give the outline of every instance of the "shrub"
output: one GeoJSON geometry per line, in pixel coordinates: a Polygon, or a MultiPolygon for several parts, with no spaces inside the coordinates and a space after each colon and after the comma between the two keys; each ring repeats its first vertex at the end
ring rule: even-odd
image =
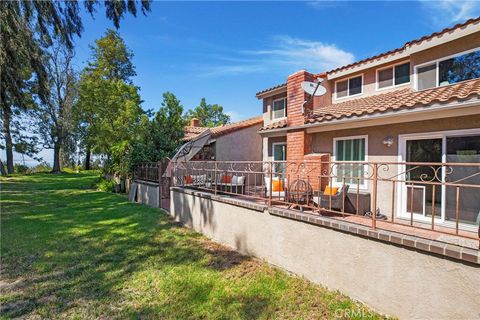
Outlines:
{"type": "Polygon", "coordinates": [[[26,173],[29,169],[29,167],[28,166],[16,163],[15,165],[14,163],[14,172],[20,174],[22,174],[26,173]]]}
{"type": "Polygon", "coordinates": [[[115,190],[115,186],[116,184],[114,180],[109,179],[101,178],[99,182],[96,185],[97,189],[101,191],[110,192],[114,192],[115,190]]]}

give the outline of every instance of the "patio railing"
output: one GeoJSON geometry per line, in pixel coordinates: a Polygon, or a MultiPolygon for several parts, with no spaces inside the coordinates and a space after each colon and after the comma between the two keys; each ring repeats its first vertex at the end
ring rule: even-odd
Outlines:
{"type": "Polygon", "coordinates": [[[422,230],[474,240],[480,245],[480,163],[351,162],[313,161],[292,162],[230,161],[192,161],[173,163],[173,186],[196,189],[262,203],[271,206],[286,207],[323,215],[369,226],[374,229],[379,228],[399,230],[411,233],[411,230],[422,230]]]}

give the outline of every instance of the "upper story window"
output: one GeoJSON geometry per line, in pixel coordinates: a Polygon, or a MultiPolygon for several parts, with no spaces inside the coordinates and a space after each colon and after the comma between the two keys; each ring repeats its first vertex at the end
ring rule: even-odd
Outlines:
{"type": "Polygon", "coordinates": [[[338,81],[336,83],[336,99],[362,94],[363,90],[363,75],[358,76],[354,77],[344,80],[338,81]]]}
{"type": "Polygon", "coordinates": [[[391,87],[409,83],[410,81],[410,62],[408,62],[377,70],[377,90],[391,87]]]}
{"type": "Polygon", "coordinates": [[[286,117],[286,98],[281,98],[273,101],[272,106],[272,119],[277,119],[286,117]]]}
{"type": "Polygon", "coordinates": [[[417,89],[420,90],[453,84],[462,81],[480,78],[480,50],[476,49],[477,50],[459,54],[455,56],[429,63],[416,67],[416,77],[417,89]]]}

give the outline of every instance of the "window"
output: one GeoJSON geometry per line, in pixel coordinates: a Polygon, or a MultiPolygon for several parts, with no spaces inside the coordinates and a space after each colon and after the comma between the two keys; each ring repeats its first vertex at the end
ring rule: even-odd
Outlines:
{"type": "Polygon", "coordinates": [[[480,51],[476,49],[476,51],[465,53],[446,59],[437,61],[423,66],[417,67],[417,89],[420,90],[453,84],[462,81],[480,78],[480,51]]]}
{"type": "Polygon", "coordinates": [[[390,67],[384,69],[378,70],[377,79],[377,88],[380,89],[396,86],[408,83],[410,82],[410,62],[405,63],[390,67]]]}
{"type": "Polygon", "coordinates": [[[346,184],[350,184],[356,186],[357,184],[364,188],[366,182],[364,178],[364,164],[357,164],[353,162],[362,162],[366,161],[367,145],[367,136],[356,137],[334,138],[334,159],[337,163],[334,167],[334,173],[336,184],[343,184],[344,180],[346,184]],[[342,164],[343,160],[344,161],[349,163],[342,164]]]}
{"type": "Polygon", "coordinates": [[[272,118],[275,119],[286,117],[286,100],[285,98],[281,98],[273,101],[272,114],[272,118]]]}
{"type": "Polygon", "coordinates": [[[439,62],[439,86],[447,85],[456,83],[461,81],[473,79],[480,77],[480,51],[476,51],[456,57],[439,62]]]}
{"type": "Polygon", "coordinates": [[[349,96],[357,95],[362,93],[362,89],[363,77],[362,75],[359,76],[340,81],[336,82],[336,99],[341,98],[349,96]]]}
{"type": "Polygon", "coordinates": [[[418,90],[421,90],[429,88],[435,87],[436,81],[436,64],[432,64],[427,66],[421,67],[417,69],[417,86],[418,90]]]}

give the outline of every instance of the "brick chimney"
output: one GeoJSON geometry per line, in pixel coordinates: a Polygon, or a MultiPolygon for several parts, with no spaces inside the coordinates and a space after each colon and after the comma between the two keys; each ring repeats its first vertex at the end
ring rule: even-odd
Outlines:
{"type": "Polygon", "coordinates": [[[200,120],[196,118],[192,118],[190,124],[191,127],[201,127],[200,122],[200,120]]]}
{"type": "MultiPolygon", "coordinates": [[[[305,167],[309,177],[309,182],[315,190],[322,189],[328,184],[328,178],[324,177],[320,178],[321,172],[328,172],[330,155],[326,154],[314,154],[312,146],[312,136],[307,133],[305,129],[293,129],[287,131],[287,161],[293,163],[297,163],[305,161],[305,167]]],[[[309,97],[300,86],[303,81],[314,81],[314,75],[304,70],[301,70],[289,76],[287,84],[287,117],[288,127],[292,127],[299,126],[304,124],[304,116],[302,112],[302,105],[309,97]]],[[[286,173],[294,178],[296,173],[296,166],[290,166],[286,173]],[[289,172],[291,169],[295,172],[289,172]]]]}
{"type": "MultiPolygon", "coordinates": [[[[314,81],[314,75],[304,70],[301,70],[288,77],[287,86],[287,117],[288,127],[304,125],[304,116],[302,112],[302,106],[304,102],[310,97],[305,93],[301,87],[301,83],[304,81],[314,81]]],[[[304,129],[294,129],[287,132],[287,161],[300,161],[304,160],[304,155],[312,152],[312,141],[311,136],[306,133],[304,129]]]]}

